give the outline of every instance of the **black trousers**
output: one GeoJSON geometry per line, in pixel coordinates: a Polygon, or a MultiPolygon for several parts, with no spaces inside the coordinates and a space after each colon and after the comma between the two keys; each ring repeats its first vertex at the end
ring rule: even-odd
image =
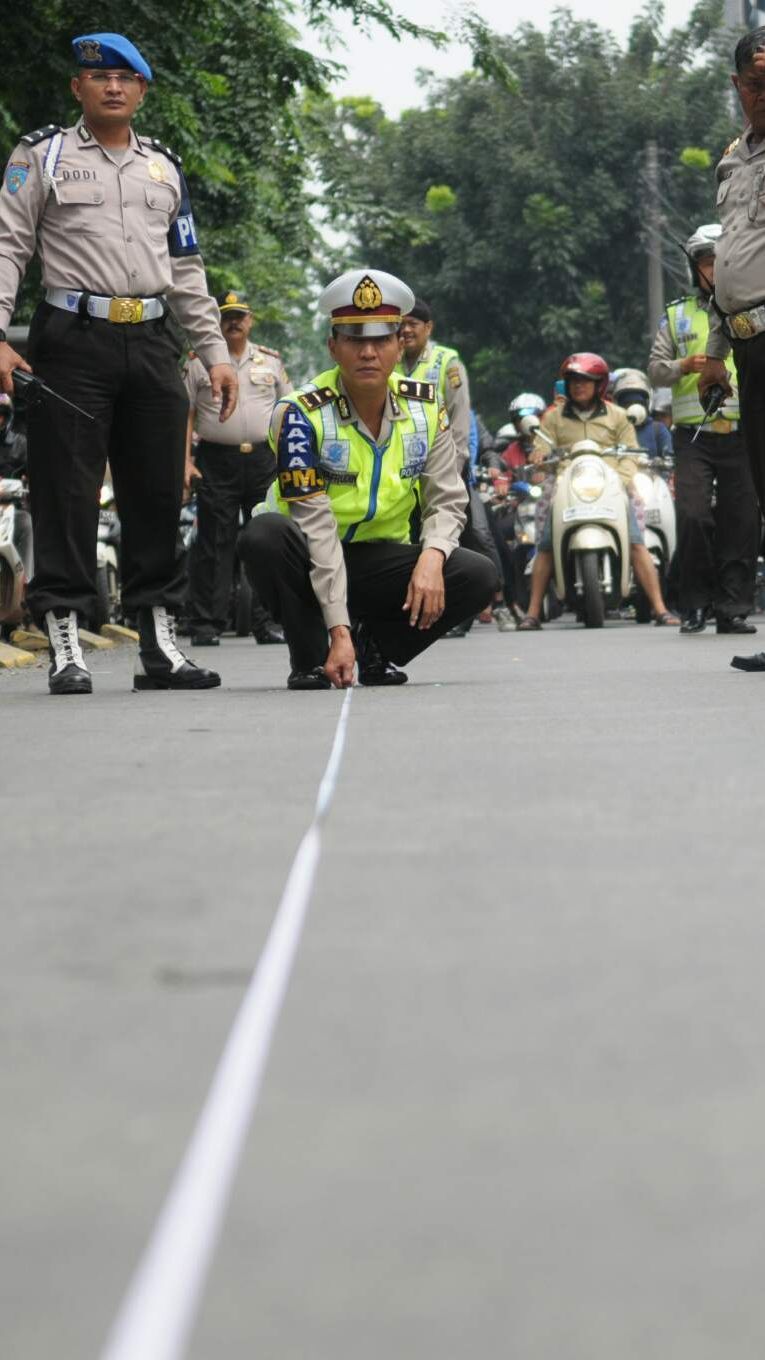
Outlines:
{"type": "MultiPolygon", "coordinates": [[[[204,626],[221,633],[228,622],[234,560],[239,532],[240,509],[248,522],[253,507],[264,499],[276,472],[274,456],[267,444],[255,445],[250,454],[202,440],[197,450],[196,462],[203,479],[196,483],[198,522],[197,538],[191,554],[190,573],[190,620],[192,628],[204,626]]],[[[254,589],[251,625],[255,629],[268,621],[268,614],[254,589]]]]}
{"type": "Polygon", "coordinates": [[[753,481],[761,512],[765,516],[765,333],[761,333],[748,341],[732,341],[732,347],[738,378],[742,428],[753,481]]]}
{"type": "MultiPolygon", "coordinates": [[[[495,587],[495,570],[489,558],[458,547],[444,563],[446,606],[441,619],[427,631],[410,627],[403,609],[408,583],[420,552],[420,545],[379,542],[344,545],[348,582],[348,606],[352,621],[365,621],[387,660],[402,665],[432,645],[452,626],[487,606],[495,587]]],[[[310,581],[310,557],[306,537],[292,520],[280,514],[264,514],[253,518],[240,539],[240,552],[251,581],[286,633],[293,670],[307,671],[323,664],[329,650],[327,629],[310,581]]]]}
{"type": "Polygon", "coordinates": [[[729,617],[746,614],[752,609],[760,532],[760,516],[743,438],[740,433],[719,434],[703,431],[693,444],[694,427],[677,426],[674,433],[676,464],[676,505],[678,521],[678,562],[679,601],[682,611],[712,606],[718,616],[729,617]],[[712,508],[713,487],[716,480],[716,505],[712,508]]]}
{"type": "Polygon", "coordinates": [[[122,603],[129,615],[142,606],[162,604],[174,611],[182,602],[185,584],[185,559],[176,550],[182,493],[188,400],[178,369],[179,351],[160,321],[121,325],[99,320],[84,320],[42,302],[30,326],[29,360],[37,376],[96,418],[91,422],[49,397],[28,413],[28,465],[34,537],[35,574],[28,595],[30,609],[39,622],[49,608],[68,607],[87,617],[96,606],[96,550],[100,492],[108,457],[121,524],[122,603]]]}

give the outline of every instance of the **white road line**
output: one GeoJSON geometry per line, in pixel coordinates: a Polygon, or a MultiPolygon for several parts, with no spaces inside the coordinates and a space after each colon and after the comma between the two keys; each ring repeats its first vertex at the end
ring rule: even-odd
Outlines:
{"type": "Polygon", "coordinates": [[[352,692],[349,688],[342,706],[330,755],[319,789],[313,819],[297,851],[269,936],[227,1040],[203,1108],[192,1137],[139,1265],[122,1303],[101,1356],[101,1360],[179,1360],[185,1352],[219,1236],[241,1153],[258,1099],[275,1029],[279,1018],[309,904],[321,851],[321,824],[331,804],[342,757],[352,692]]]}

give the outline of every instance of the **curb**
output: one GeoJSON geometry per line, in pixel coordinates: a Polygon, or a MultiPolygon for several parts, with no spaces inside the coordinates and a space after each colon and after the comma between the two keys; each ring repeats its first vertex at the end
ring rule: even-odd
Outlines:
{"type": "Polygon", "coordinates": [[[0,668],[7,669],[18,668],[36,664],[37,658],[33,653],[0,641],[0,668]]]}

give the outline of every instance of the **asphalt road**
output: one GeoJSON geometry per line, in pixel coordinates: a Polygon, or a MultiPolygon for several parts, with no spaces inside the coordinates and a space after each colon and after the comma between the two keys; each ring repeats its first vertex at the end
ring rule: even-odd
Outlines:
{"type": "MultiPolygon", "coordinates": [[[[344,757],[310,914],[222,1239],[189,1352],[193,1360],[467,1360],[761,1360],[765,1343],[765,1106],[762,855],[764,678],[730,671],[731,639],[615,624],[593,634],[566,622],[529,636],[478,628],[466,641],[443,642],[413,665],[406,689],[354,693],[344,757]]],[[[216,653],[224,688],[198,695],[130,694],[131,647],[97,656],[93,698],[49,700],[43,669],[0,675],[3,835],[1,1354],[4,1360],[95,1360],[186,1143],[311,813],[342,697],[286,693],[284,651],[231,640],[216,653]]]]}

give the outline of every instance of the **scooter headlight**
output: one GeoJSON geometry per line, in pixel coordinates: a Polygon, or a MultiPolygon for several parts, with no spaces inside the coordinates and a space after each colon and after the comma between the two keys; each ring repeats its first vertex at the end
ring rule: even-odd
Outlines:
{"type": "Polygon", "coordinates": [[[606,474],[602,461],[592,458],[576,459],[571,474],[571,487],[573,492],[578,499],[585,502],[595,502],[602,494],[606,485],[606,474]]]}

